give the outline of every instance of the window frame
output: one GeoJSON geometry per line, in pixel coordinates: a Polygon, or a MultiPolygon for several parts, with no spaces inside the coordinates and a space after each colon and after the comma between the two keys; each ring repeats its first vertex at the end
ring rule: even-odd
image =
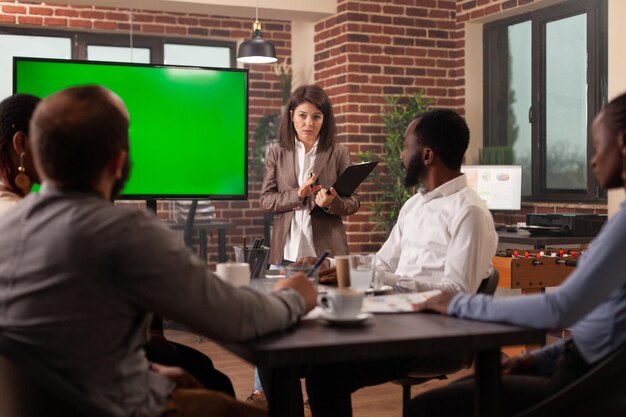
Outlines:
{"type": "MultiPolygon", "coordinates": [[[[87,45],[123,47],[130,47],[130,35],[126,33],[83,32],[41,28],[21,28],[0,25],[0,33],[11,35],[38,36],[63,37],[72,39],[72,59],[87,60],[87,45]]],[[[195,38],[143,35],[132,34],[132,41],[133,47],[150,49],[150,64],[163,65],[165,44],[197,45],[201,46],[222,47],[230,49],[230,68],[236,68],[236,41],[195,38]]]]}
{"type": "MultiPolygon", "coordinates": [[[[608,8],[606,0],[573,0],[485,24],[483,28],[484,100],[484,111],[483,118],[485,129],[484,147],[498,144],[492,123],[497,105],[491,82],[493,69],[497,67],[497,47],[492,45],[497,39],[497,30],[526,21],[531,21],[532,40],[531,57],[531,84],[532,98],[529,116],[531,123],[531,137],[532,179],[531,196],[523,196],[523,201],[550,202],[606,202],[607,191],[598,186],[590,166],[587,161],[587,179],[586,190],[550,189],[546,187],[546,119],[545,82],[546,44],[545,31],[548,23],[583,13],[587,13],[587,125],[589,129],[596,114],[607,101],[608,72],[607,53],[608,36],[607,32],[608,8]]],[[[588,128],[587,139],[587,154],[589,159],[594,154],[588,128]]]]}

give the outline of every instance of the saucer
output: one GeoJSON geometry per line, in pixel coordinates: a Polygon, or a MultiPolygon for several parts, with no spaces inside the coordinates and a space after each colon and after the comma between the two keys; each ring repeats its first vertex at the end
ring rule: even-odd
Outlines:
{"type": "Polygon", "coordinates": [[[341,318],[333,316],[325,312],[320,313],[320,318],[332,325],[341,326],[357,326],[363,324],[367,321],[372,317],[372,313],[361,313],[354,317],[345,318],[341,318]]]}
{"type": "Polygon", "coordinates": [[[379,288],[375,289],[373,288],[369,288],[366,292],[366,294],[372,294],[376,295],[383,294],[388,292],[393,291],[393,287],[389,285],[384,285],[379,288]]]}

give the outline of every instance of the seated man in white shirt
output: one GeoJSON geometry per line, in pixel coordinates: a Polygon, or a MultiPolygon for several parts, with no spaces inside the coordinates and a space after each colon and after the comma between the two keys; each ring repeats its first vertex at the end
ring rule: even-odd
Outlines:
{"type": "MultiPolygon", "coordinates": [[[[385,280],[388,284],[403,276],[414,279],[419,291],[436,290],[476,293],[482,279],[488,275],[489,264],[496,250],[497,236],[491,215],[483,201],[467,184],[466,176],[459,170],[469,142],[469,130],[463,118],[451,110],[440,109],[426,112],[408,125],[404,136],[403,163],[406,169],[405,186],[420,185],[419,191],[403,205],[391,235],[377,254],[377,265],[385,271],[385,280]]],[[[434,354],[427,357],[398,358],[385,360],[308,367],[306,371],[306,385],[313,416],[352,416],[350,394],[362,387],[381,383],[398,378],[415,369],[437,369],[439,364],[464,363],[466,359],[434,354]]],[[[270,375],[263,373],[261,382],[269,381],[270,375]]],[[[293,415],[299,415],[294,406],[293,415]]]]}

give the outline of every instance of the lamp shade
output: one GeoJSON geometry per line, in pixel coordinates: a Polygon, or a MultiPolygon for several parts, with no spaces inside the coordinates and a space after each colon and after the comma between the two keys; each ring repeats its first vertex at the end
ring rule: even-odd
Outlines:
{"type": "Polygon", "coordinates": [[[240,45],[237,56],[237,61],[247,63],[272,63],[277,62],[276,52],[274,44],[270,41],[263,39],[260,28],[260,24],[257,20],[254,25],[251,38],[245,41],[240,45]]]}

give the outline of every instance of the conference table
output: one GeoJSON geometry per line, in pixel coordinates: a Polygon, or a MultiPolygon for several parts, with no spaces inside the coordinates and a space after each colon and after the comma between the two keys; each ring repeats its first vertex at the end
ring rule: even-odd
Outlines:
{"type": "MultiPolygon", "coordinates": [[[[245,342],[219,342],[222,346],[254,365],[270,368],[278,375],[289,375],[292,366],[371,360],[416,355],[432,352],[443,352],[470,351],[475,353],[475,375],[477,383],[475,415],[483,417],[500,416],[499,390],[501,381],[500,374],[500,348],[507,345],[540,344],[545,338],[545,331],[502,324],[465,320],[433,314],[421,313],[376,314],[364,324],[357,327],[332,327],[320,319],[302,320],[288,330],[245,342]]],[[[276,387],[270,387],[272,394],[269,405],[270,416],[285,416],[288,392],[278,381],[276,387]]]]}

